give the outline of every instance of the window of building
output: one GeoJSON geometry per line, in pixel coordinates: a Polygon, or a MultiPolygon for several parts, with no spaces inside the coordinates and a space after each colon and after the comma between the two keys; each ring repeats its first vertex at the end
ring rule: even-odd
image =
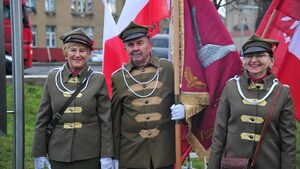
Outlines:
{"type": "Polygon", "coordinates": [[[46,41],[47,47],[56,47],[56,27],[54,26],[46,26],[46,41]]]}
{"type": "Polygon", "coordinates": [[[32,47],[37,47],[37,26],[35,25],[33,25],[31,26],[32,30],[32,47]]]}
{"type": "Polygon", "coordinates": [[[36,0],[26,0],[26,8],[28,12],[28,13],[35,14],[36,14],[36,0]]]}
{"type": "Polygon", "coordinates": [[[55,8],[56,4],[55,6],[56,2],[56,0],[45,0],[45,9],[46,13],[52,13],[50,14],[55,13],[56,8],[55,10],[55,8]]]}
{"type": "Polygon", "coordinates": [[[94,39],[94,28],[92,27],[86,27],[74,26],[73,25],[72,30],[79,28],[83,28],[85,32],[89,35],[91,39],[94,39]]]}
{"type": "Polygon", "coordinates": [[[72,14],[77,15],[83,16],[88,15],[94,14],[93,13],[93,0],[72,0],[71,8],[72,12],[72,14]]]}
{"type": "Polygon", "coordinates": [[[117,12],[117,0],[110,0],[108,3],[108,5],[113,16],[116,16],[117,12]]]}
{"type": "Polygon", "coordinates": [[[4,19],[10,19],[10,9],[9,5],[5,5],[4,3],[3,8],[3,15],[4,19]]]}
{"type": "Polygon", "coordinates": [[[26,6],[30,8],[36,8],[36,0],[26,0],[26,6]]]}

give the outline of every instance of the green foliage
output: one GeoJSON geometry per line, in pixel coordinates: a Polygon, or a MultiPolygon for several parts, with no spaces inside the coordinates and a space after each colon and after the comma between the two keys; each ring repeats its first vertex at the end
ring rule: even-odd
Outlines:
{"type": "MultiPolygon", "coordinates": [[[[34,167],[33,162],[33,158],[31,154],[31,149],[34,132],[34,128],[36,117],[43,89],[44,88],[37,86],[24,84],[24,101],[25,113],[24,117],[25,129],[25,169],[33,169],[34,167]]],[[[0,169],[14,169],[13,152],[14,150],[13,145],[14,141],[13,138],[14,115],[9,113],[7,117],[8,125],[8,132],[7,136],[0,136],[0,169]]],[[[8,83],[6,88],[7,94],[7,110],[13,110],[13,98],[12,85],[8,83]]],[[[297,123],[297,168],[300,168],[300,123],[297,123]]],[[[202,162],[198,159],[191,159],[193,168],[198,169],[204,168],[202,162]]],[[[184,164],[186,167],[186,162],[184,164]]]]}
{"type": "MultiPolygon", "coordinates": [[[[24,84],[24,89],[24,114],[25,120],[24,118],[25,132],[25,160],[24,158],[25,164],[25,169],[33,169],[34,167],[33,163],[33,159],[31,155],[31,149],[34,131],[34,127],[36,116],[38,109],[42,93],[43,88],[38,86],[24,84]]],[[[13,161],[14,153],[14,147],[13,149],[14,141],[13,130],[14,122],[14,118],[15,118],[14,114],[7,114],[7,129],[8,131],[7,136],[0,136],[0,169],[14,169],[14,159],[13,161]]],[[[8,83],[6,88],[7,96],[7,110],[12,111],[14,103],[13,102],[13,96],[12,85],[8,83]]]]}

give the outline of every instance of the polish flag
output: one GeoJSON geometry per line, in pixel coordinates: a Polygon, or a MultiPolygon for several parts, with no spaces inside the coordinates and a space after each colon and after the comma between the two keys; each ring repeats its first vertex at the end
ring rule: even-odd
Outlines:
{"type": "Polygon", "coordinates": [[[119,31],[108,6],[106,0],[102,0],[104,7],[104,21],[103,42],[104,57],[102,65],[102,71],[105,76],[109,95],[111,98],[112,91],[112,87],[111,76],[113,72],[121,67],[123,63],[127,63],[129,59],[125,50],[124,47],[122,40],[118,37],[119,31]]]}
{"type": "Polygon", "coordinates": [[[159,33],[160,29],[159,26],[159,22],[161,19],[169,17],[170,13],[170,12],[167,0],[127,0],[125,4],[120,17],[117,25],[119,30],[121,31],[132,21],[136,22],[135,23],[147,26],[151,26],[152,29],[149,32],[149,36],[151,37],[158,33],[159,33]]]}
{"type": "Polygon", "coordinates": [[[300,66],[300,24],[298,24],[297,28],[293,36],[284,60],[282,64],[281,63],[281,68],[277,75],[279,80],[283,83],[285,83],[289,85],[291,89],[291,95],[294,101],[295,115],[298,121],[300,122],[300,71],[298,70],[300,66]]]}
{"type": "Polygon", "coordinates": [[[295,111],[295,115],[298,121],[300,121],[300,86],[299,88],[300,80],[300,73],[299,69],[300,65],[300,50],[299,46],[300,32],[299,28],[300,22],[300,0],[273,0],[258,28],[256,34],[261,36],[265,38],[278,40],[280,43],[274,54],[275,56],[275,62],[273,66],[272,70],[277,76],[280,82],[284,83],[289,85],[291,90],[291,95],[294,103],[295,111]]]}

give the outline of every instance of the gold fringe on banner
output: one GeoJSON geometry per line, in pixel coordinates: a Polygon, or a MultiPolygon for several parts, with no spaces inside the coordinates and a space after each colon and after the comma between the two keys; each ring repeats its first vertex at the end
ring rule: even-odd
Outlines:
{"type": "MultiPolygon", "coordinates": [[[[188,125],[188,132],[186,136],[187,140],[201,160],[203,160],[203,161],[209,156],[210,150],[206,150],[200,143],[196,136],[193,133],[191,129],[192,129],[192,117],[197,114],[201,112],[209,103],[209,93],[207,92],[181,92],[180,95],[180,100],[183,105],[184,105],[186,112],[186,121],[188,125]]],[[[180,46],[179,52],[180,58],[179,56],[180,62],[180,83],[179,81],[180,86],[182,86],[182,82],[181,80],[183,76],[184,78],[184,72],[183,67],[185,55],[184,52],[184,46],[185,42],[184,33],[184,0],[180,0],[179,2],[180,6],[179,5],[180,10],[179,15],[179,37],[180,43],[179,48],[180,46]]],[[[176,34],[174,31],[174,35],[176,36],[176,34]]]]}

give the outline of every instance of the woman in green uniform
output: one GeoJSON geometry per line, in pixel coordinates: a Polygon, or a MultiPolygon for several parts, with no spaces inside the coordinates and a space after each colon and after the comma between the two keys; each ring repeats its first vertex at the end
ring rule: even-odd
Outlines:
{"type": "Polygon", "coordinates": [[[67,61],[63,66],[52,70],[49,73],[44,87],[44,91],[39,109],[35,126],[35,132],[32,150],[36,169],[44,168],[44,164],[51,165],[52,169],[81,169],[85,168],[92,169],[99,169],[101,160],[101,169],[109,169],[113,167],[113,163],[112,158],[113,154],[112,131],[110,101],[107,90],[105,79],[102,73],[94,71],[90,68],[86,62],[90,53],[93,49],[93,40],[80,28],[64,34],[59,38],[63,41],[63,52],[64,56],[67,61]],[[56,114],[71,96],[71,94],[83,83],[83,87],[64,111],[62,116],[52,131],[52,134],[48,142],[46,136],[46,128],[51,121],[57,116],[56,114]]]}
{"type": "Polygon", "coordinates": [[[214,132],[208,169],[220,169],[221,165],[222,156],[238,158],[253,158],[258,143],[262,138],[262,142],[254,164],[255,169],[296,169],[296,128],[293,104],[289,86],[283,85],[278,96],[275,95],[280,83],[271,71],[274,61],[274,52],[278,44],[278,41],[262,38],[254,34],[243,46],[243,61],[245,70],[241,77],[236,77],[228,81],[223,91],[217,113],[214,128],[214,132]],[[271,119],[264,135],[261,135],[262,129],[266,121],[272,102],[272,101],[276,97],[279,99],[275,105],[271,119]]]}

